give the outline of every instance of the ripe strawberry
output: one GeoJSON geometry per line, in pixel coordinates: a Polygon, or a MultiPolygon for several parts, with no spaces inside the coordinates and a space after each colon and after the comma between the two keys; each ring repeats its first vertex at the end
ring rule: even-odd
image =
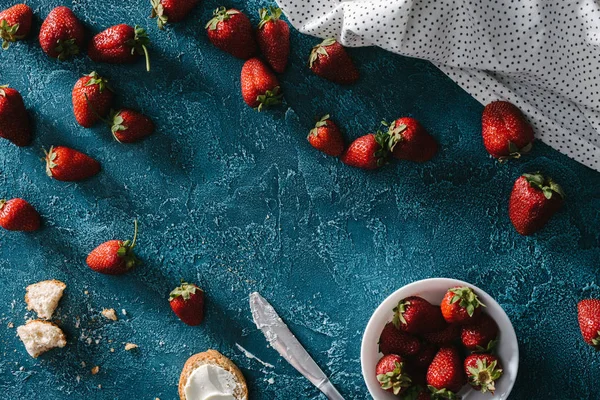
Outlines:
{"type": "Polygon", "coordinates": [[[140,263],[134,252],[134,248],[136,244],[138,229],[137,219],[134,223],[134,235],[132,241],[110,240],[100,245],[90,252],[86,261],[88,266],[93,270],[100,273],[111,275],[122,275],[140,263]]]}
{"type": "Polygon", "coordinates": [[[83,48],[85,44],[85,31],[81,23],[69,8],[62,6],[53,9],[48,15],[41,27],[39,37],[40,44],[43,51],[51,57],[56,58],[61,61],[63,61],[79,53],[83,48]]]}
{"type": "Polygon", "coordinates": [[[399,329],[406,332],[414,334],[418,334],[430,332],[436,332],[445,328],[446,324],[444,319],[440,311],[439,307],[434,306],[424,299],[416,295],[401,300],[393,310],[394,314],[393,324],[399,329]]]}
{"type": "Polygon", "coordinates": [[[523,174],[514,184],[509,203],[509,218],[519,234],[524,235],[530,235],[543,228],[550,219],[563,205],[565,196],[561,187],[551,179],[545,177],[538,172],[534,174],[523,174]]]}
{"type": "Polygon", "coordinates": [[[171,308],[178,317],[186,324],[192,326],[197,326],[204,320],[204,293],[198,286],[184,282],[182,282],[180,286],[174,289],[170,294],[169,300],[171,308]]]}
{"type": "Polygon", "coordinates": [[[33,206],[26,201],[20,198],[16,198],[9,200],[0,200],[0,226],[5,229],[11,231],[25,231],[29,232],[38,230],[41,224],[40,216],[33,206]]]}
{"type": "Polygon", "coordinates": [[[20,94],[17,90],[10,88],[6,85],[0,86],[0,137],[4,138],[20,147],[29,145],[32,140],[32,134],[30,125],[29,116],[27,112],[22,98],[20,94]]]}
{"type": "Polygon", "coordinates": [[[342,156],[341,160],[346,164],[353,167],[369,170],[377,169],[386,163],[388,154],[387,141],[387,135],[380,132],[376,134],[368,134],[358,138],[352,142],[346,151],[342,156]]]}
{"type": "Polygon", "coordinates": [[[578,320],[581,332],[585,342],[593,346],[596,350],[600,350],[600,299],[587,299],[579,302],[577,307],[578,309],[578,320]]]}
{"type": "Polygon", "coordinates": [[[247,16],[238,10],[234,9],[227,10],[225,7],[219,7],[213,13],[214,16],[205,26],[210,41],[218,48],[229,53],[238,58],[243,59],[249,59],[256,53],[257,47],[252,26],[250,21],[247,16]]]}
{"type": "Polygon", "coordinates": [[[324,78],[339,84],[351,84],[357,81],[359,77],[359,73],[352,60],[346,51],[344,47],[333,38],[329,38],[313,48],[309,58],[309,68],[317,75],[324,78]]]}
{"type": "Polygon", "coordinates": [[[62,146],[50,147],[45,158],[47,175],[59,181],[78,181],[87,179],[94,176],[100,172],[101,167],[99,162],[92,158],[78,151],[62,146]]]}
{"type": "Polygon", "coordinates": [[[140,55],[144,55],[146,62],[146,69],[150,72],[150,62],[147,47],[150,43],[150,39],[144,29],[136,25],[135,28],[125,24],[120,24],[111,27],[97,34],[91,41],[88,51],[88,55],[94,62],[101,62],[121,64],[126,63],[132,63],[136,61],[140,55]]]}
{"type": "Polygon", "coordinates": [[[284,21],[280,19],[282,12],[280,8],[269,6],[270,15],[266,8],[259,9],[260,22],[256,33],[257,41],[263,55],[275,72],[281,73],[285,70],[290,50],[290,32],[288,24],[284,21]]]}
{"type": "Polygon", "coordinates": [[[448,323],[465,324],[469,324],[475,321],[481,315],[481,308],[486,306],[480,302],[478,297],[470,287],[456,287],[448,290],[443,299],[441,305],[441,309],[443,317],[448,323]]]}
{"type": "Polygon", "coordinates": [[[385,355],[390,354],[397,354],[403,356],[407,356],[416,355],[419,351],[421,347],[420,341],[417,338],[398,330],[391,322],[386,324],[379,338],[379,349],[381,353],[385,355]]]}
{"type": "Polygon", "coordinates": [[[111,130],[113,136],[118,142],[125,143],[131,143],[136,142],[148,136],[154,132],[154,124],[148,117],[136,111],[129,109],[121,109],[113,114],[110,119],[112,123],[111,130]]]}
{"type": "Polygon", "coordinates": [[[312,146],[328,155],[336,157],[341,155],[345,148],[345,144],[341,132],[335,123],[331,120],[328,114],[321,118],[310,132],[307,138],[309,142],[312,146]]]}
{"type": "Polygon", "coordinates": [[[381,388],[394,394],[395,395],[399,395],[411,385],[411,379],[406,374],[404,370],[404,364],[402,359],[399,355],[389,354],[380,359],[376,366],[376,376],[381,388]]]}
{"type": "Polygon", "coordinates": [[[459,342],[460,338],[461,330],[460,326],[455,324],[447,324],[445,328],[438,332],[425,333],[421,335],[424,339],[433,344],[439,346],[446,346],[453,345],[459,342]]]}
{"type": "Polygon", "coordinates": [[[494,348],[497,343],[498,331],[498,327],[495,321],[491,317],[486,314],[482,314],[478,320],[472,324],[466,325],[462,327],[461,338],[461,342],[466,349],[477,352],[489,352],[494,349],[494,348]]]}
{"type": "Polygon", "coordinates": [[[469,384],[475,389],[483,393],[490,392],[493,396],[495,389],[495,382],[502,376],[503,372],[502,367],[498,359],[494,355],[488,354],[472,354],[465,359],[464,368],[469,384]]]}
{"type": "Polygon", "coordinates": [[[435,398],[440,397],[446,399],[457,399],[455,393],[461,390],[462,386],[467,382],[463,370],[463,363],[457,349],[452,347],[446,347],[439,350],[428,369],[427,376],[427,381],[429,389],[433,393],[435,398]]]}
{"type": "Polygon", "coordinates": [[[17,4],[1,12],[0,13],[0,37],[3,41],[2,46],[3,49],[8,49],[11,43],[25,38],[30,32],[32,23],[33,13],[30,7],[24,4],[17,4]]]}
{"type": "Polygon", "coordinates": [[[108,84],[108,80],[100,76],[94,71],[87,75],[85,75],[77,81],[72,91],[72,99],[74,114],[77,121],[81,126],[88,128],[92,126],[108,114],[112,105],[113,97],[113,92],[108,84]]]}
{"type": "Polygon", "coordinates": [[[164,29],[164,27],[167,23],[180,22],[186,17],[199,2],[199,0],[151,0],[152,9],[151,18],[157,18],[157,24],[160,29],[164,29]]]}
{"type": "Polygon", "coordinates": [[[262,61],[257,58],[252,58],[244,63],[241,73],[241,87],[243,99],[249,106],[261,111],[264,107],[268,107],[280,103],[282,95],[280,91],[279,81],[274,74],[262,61]]]}
{"type": "Polygon", "coordinates": [[[428,342],[423,342],[420,347],[420,351],[414,356],[410,360],[412,365],[420,370],[427,369],[433,360],[438,351],[438,347],[428,342]]]}
{"type": "Polygon", "coordinates": [[[534,133],[532,128],[525,117],[519,109],[511,103],[504,101],[496,101],[487,105],[484,109],[482,117],[482,134],[485,147],[490,154],[501,161],[505,161],[510,158],[519,158],[523,154],[527,153],[531,150],[534,139],[534,133]]]}
{"type": "Polygon", "coordinates": [[[417,162],[424,162],[430,160],[437,153],[438,145],[436,141],[420,124],[415,118],[405,117],[392,122],[389,128],[390,144],[389,144],[392,154],[395,158],[417,162]]]}

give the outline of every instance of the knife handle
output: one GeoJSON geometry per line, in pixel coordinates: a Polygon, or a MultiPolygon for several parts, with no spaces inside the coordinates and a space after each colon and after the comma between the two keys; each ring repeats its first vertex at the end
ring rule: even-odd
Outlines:
{"type": "Polygon", "coordinates": [[[342,396],[329,380],[329,379],[326,378],[323,382],[318,385],[317,386],[318,389],[330,400],[345,400],[342,396]]]}

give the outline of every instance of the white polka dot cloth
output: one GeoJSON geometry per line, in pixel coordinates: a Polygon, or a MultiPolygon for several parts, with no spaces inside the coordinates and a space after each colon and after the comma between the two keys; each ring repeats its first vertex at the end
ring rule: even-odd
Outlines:
{"type": "Polygon", "coordinates": [[[323,38],[334,37],[344,45],[349,47],[375,45],[396,53],[429,60],[483,104],[499,99],[508,100],[525,112],[536,129],[536,137],[561,152],[593,169],[600,170],[600,3],[593,0],[383,0],[277,0],[292,24],[301,32],[323,38]]]}

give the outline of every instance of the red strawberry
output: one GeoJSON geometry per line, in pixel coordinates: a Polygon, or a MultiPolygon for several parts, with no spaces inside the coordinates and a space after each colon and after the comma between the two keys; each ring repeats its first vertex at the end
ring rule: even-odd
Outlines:
{"type": "Polygon", "coordinates": [[[50,147],[45,157],[46,165],[46,171],[49,176],[60,181],[78,181],[87,179],[94,176],[100,172],[101,167],[99,162],[92,158],[78,151],[62,146],[50,147]]]}
{"type": "Polygon", "coordinates": [[[438,351],[438,347],[428,342],[421,343],[420,351],[416,355],[412,357],[411,362],[412,365],[420,370],[427,369],[433,360],[438,351]]]}
{"type": "Polygon", "coordinates": [[[339,84],[350,84],[356,82],[359,77],[359,73],[344,47],[333,38],[329,38],[313,48],[309,58],[309,67],[315,74],[329,80],[339,84]]]}
{"type": "Polygon", "coordinates": [[[77,55],[83,48],[85,44],[85,31],[81,23],[69,8],[61,6],[53,9],[48,15],[41,27],[39,37],[40,44],[43,51],[51,57],[64,61],[72,56],[77,55]]]}
{"type": "Polygon", "coordinates": [[[151,0],[152,9],[151,18],[157,18],[157,22],[159,29],[163,29],[167,23],[180,22],[186,17],[199,2],[199,0],[151,0]]]}
{"type": "Polygon", "coordinates": [[[470,351],[483,352],[489,352],[494,349],[497,342],[498,332],[498,327],[495,321],[491,317],[486,314],[482,314],[478,320],[472,324],[463,326],[461,334],[461,340],[464,347],[470,351]]]}
{"type": "Polygon", "coordinates": [[[439,350],[428,369],[427,376],[427,383],[435,398],[441,397],[445,399],[457,399],[455,393],[461,390],[462,386],[467,382],[463,370],[463,363],[457,349],[451,347],[447,347],[439,350]]]}
{"type": "Polygon", "coordinates": [[[174,289],[170,294],[169,300],[171,308],[178,317],[186,324],[192,326],[197,326],[204,320],[204,293],[198,286],[184,282],[180,286],[174,289]]]}
{"type": "Polygon", "coordinates": [[[464,324],[469,324],[475,321],[481,315],[481,308],[486,306],[480,302],[478,297],[470,287],[456,287],[448,290],[443,299],[441,305],[441,310],[445,320],[449,323],[464,324]]]}
{"type": "Polygon", "coordinates": [[[342,156],[341,160],[346,164],[353,167],[369,170],[377,169],[378,168],[386,163],[388,154],[387,143],[387,135],[379,132],[376,134],[368,134],[358,138],[352,142],[346,151],[342,156]]]}
{"type": "Polygon", "coordinates": [[[390,137],[390,149],[394,158],[418,162],[424,162],[430,160],[437,153],[438,145],[436,141],[420,124],[415,118],[405,117],[396,120],[390,125],[388,133],[390,137]]]}
{"type": "Polygon", "coordinates": [[[241,73],[241,87],[243,99],[249,106],[261,111],[264,107],[268,107],[280,103],[282,95],[280,91],[279,81],[274,74],[262,61],[257,58],[252,58],[244,63],[241,73]]]}
{"type": "Polygon", "coordinates": [[[154,124],[148,117],[136,111],[129,109],[122,109],[111,115],[111,120],[112,124],[111,129],[113,136],[118,142],[125,143],[131,143],[136,142],[152,134],[154,130],[154,124]]]}
{"type": "Polygon", "coordinates": [[[0,137],[4,138],[20,147],[29,145],[32,140],[32,134],[30,125],[29,116],[27,112],[22,98],[20,94],[17,90],[10,88],[6,85],[0,86],[0,137]]]}
{"type": "Polygon", "coordinates": [[[113,93],[108,84],[108,80],[100,76],[94,71],[87,75],[85,75],[77,81],[72,91],[72,99],[74,114],[77,121],[81,126],[88,128],[92,126],[108,114],[112,105],[113,97],[113,93]]]}
{"type": "Polygon", "coordinates": [[[30,7],[24,4],[17,4],[1,12],[0,13],[0,37],[3,41],[2,46],[3,49],[8,49],[11,42],[23,39],[29,34],[31,28],[33,13],[30,7]]]}
{"type": "Polygon", "coordinates": [[[376,366],[376,376],[381,388],[394,394],[395,395],[399,395],[411,385],[411,380],[406,374],[404,370],[404,364],[402,359],[399,355],[392,354],[386,355],[380,359],[376,366]]]}
{"type": "Polygon", "coordinates": [[[578,320],[581,332],[585,342],[593,346],[596,350],[600,350],[600,299],[587,299],[579,302],[578,305],[578,320]]]}
{"type": "Polygon", "coordinates": [[[134,248],[136,244],[138,229],[137,219],[134,223],[134,235],[132,241],[110,240],[100,245],[90,252],[86,261],[88,266],[93,270],[100,273],[111,275],[122,275],[140,263],[134,252],[134,248]]]}
{"type": "Polygon", "coordinates": [[[214,16],[205,26],[210,41],[218,48],[229,53],[238,58],[243,59],[250,59],[256,52],[257,47],[251,22],[245,14],[235,9],[228,10],[224,7],[219,7],[213,13],[214,16]]]}
{"type": "Polygon", "coordinates": [[[309,142],[312,146],[328,155],[336,157],[341,155],[345,148],[345,144],[341,132],[335,123],[331,120],[329,115],[325,115],[317,122],[315,126],[310,132],[307,138],[309,142]]]}
{"type": "Polygon", "coordinates": [[[452,345],[456,343],[460,340],[461,329],[459,325],[453,324],[447,324],[445,328],[441,331],[437,332],[426,333],[422,334],[423,338],[429,342],[438,346],[447,346],[452,345]]]}
{"type": "Polygon", "coordinates": [[[379,345],[380,352],[385,355],[390,354],[397,354],[403,356],[409,356],[417,354],[419,352],[421,345],[419,340],[415,337],[400,331],[391,322],[386,324],[380,336],[379,345]]]}
{"type": "Polygon", "coordinates": [[[97,34],[91,41],[88,51],[88,55],[94,62],[101,62],[121,64],[126,63],[132,63],[136,61],[140,55],[144,55],[146,62],[146,69],[150,72],[150,62],[147,47],[150,43],[150,39],[144,29],[136,25],[135,28],[125,24],[121,24],[111,27],[97,34]]]}
{"type": "Polygon", "coordinates": [[[495,389],[495,382],[502,376],[503,372],[502,367],[498,359],[494,355],[488,354],[472,354],[465,359],[464,368],[469,384],[475,389],[483,393],[490,392],[493,396],[495,389]]]}
{"type": "Polygon", "coordinates": [[[280,19],[282,12],[280,8],[269,6],[270,15],[266,8],[259,9],[260,21],[256,35],[258,44],[262,53],[275,72],[281,73],[285,70],[290,50],[290,32],[288,24],[284,21],[280,19]]]}
{"type": "Polygon", "coordinates": [[[29,232],[38,230],[41,224],[40,215],[27,201],[19,198],[8,200],[0,200],[0,226],[5,229],[11,231],[25,231],[29,232]]]}
{"type": "Polygon", "coordinates": [[[550,219],[563,205],[565,196],[560,186],[551,179],[545,177],[539,173],[533,174],[524,174],[515,181],[511,195],[509,205],[509,216],[518,233],[522,235],[530,235],[543,228],[550,219]]]}
{"type": "Polygon", "coordinates": [[[487,105],[484,109],[482,117],[482,133],[484,145],[489,153],[494,157],[504,161],[510,158],[518,158],[523,154],[527,153],[531,150],[534,139],[534,133],[532,128],[525,117],[519,109],[511,103],[504,101],[496,101],[487,105]]]}
{"type": "Polygon", "coordinates": [[[394,314],[393,324],[399,329],[409,333],[416,334],[439,331],[445,328],[446,324],[439,308],[431,304],[426,300],[416,295],[401,300],[393,310],[394,314]]]}

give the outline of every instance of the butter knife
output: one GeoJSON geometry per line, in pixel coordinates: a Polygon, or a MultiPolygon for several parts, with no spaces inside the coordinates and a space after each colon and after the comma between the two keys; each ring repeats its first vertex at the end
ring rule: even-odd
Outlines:
{"type": "Polygon", "coordinates": [[[270,345],[298,371],[322,392],[330,400],[345,400],[341,395],[282,320],[274,309],[258,292],[250,294],[249,302],[254,322],[258,328],[262,331],[270,345]]]}

